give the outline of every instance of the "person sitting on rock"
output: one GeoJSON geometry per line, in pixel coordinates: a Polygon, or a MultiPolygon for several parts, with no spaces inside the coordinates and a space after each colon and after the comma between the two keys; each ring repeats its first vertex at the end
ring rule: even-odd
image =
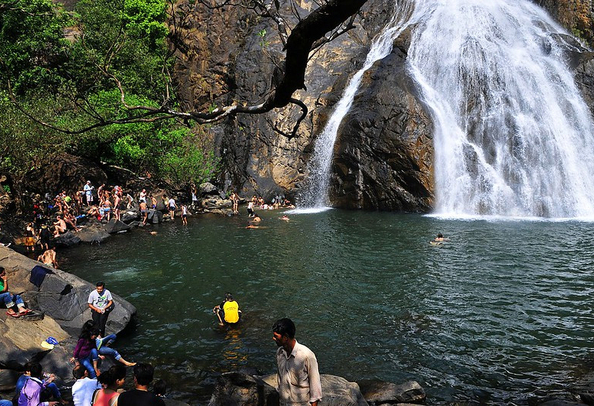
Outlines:
{"type": "Polygon", "coordinates": [[[136,363],[127,361],[120,355],[118,351],[108,346],[111,343],[117,338],[116,334],[111,334],[103,338],[101,337],[97,328],[93,328],[90,333],[91,339],[95,339],[95,346],[98,354],[102,356],[111,356],[117,361],[128,367],[136,365],[136,363]]]}
{"type": "Polygon", "coordinates": [[[87,322],[83,327],[77,343],[73,353],[73,356],[70,361],[76,363],[83,365],[87,369],[89,378],[94,380],[100,373],[98,367],[98,355],[96,351],[96,346],[94,338],[91,338],[91,331],[89,328],[85,328],[89,323],[87,322]]]}
{"type": "Polygon", "coordinates": [[[60,215],[59,214],[56,218],[56,222],[54,222],[54,237],[58,237],[61,234],[66,232],[67,230],[67,225],[60,215]]]}
{"type": "MultiPolygon", "coordinates": [[[[67,404],[68,402],[62,398],[60,390],[57,385],[53,382],[56,377],[54,374],[44,374],[43,384],[44,388],[41,393],[39,400],[46,401],[52,398],[62,403],[67,404]]],[[[18,399],[21,392],[27,381],[31,378],[32,374],[38,373],[35,370],[39,364],[32,362],[27,362],[24,367],[24,372],[17,381],[15,387],[15,399],[18,399]]]]}
{"type": "Polygon", "coordinates": [[[226,324],[234,325],[240,321],[242,313],[237,302],[233,298],[232,293],[226,293],[224,301],[221,304],[214,307],[213,310],[219,321],[219,325],[223,326],[226,324]]]}
{"type": "Polygon", "coordinates": [[[17,318],[23,315],[31,313],[31,310],[25,308],[25,304],[21,297],[17,294],[13,295],[8,290],[8,285],[6,272],[4,268],[0,266],[0,303],[3,302],[7,309],[7,313],[9,316],[17,318]],[[16,307],[17,311],[13,308],[16,307]]]}
{"type": "Polygon", "coordinates": [[[77,225],[77,221],[76,216],[69,211],[67,211],[69,210],[65,211],[64,216],[63,218],[65,223],[72,229],[76,232],[80,231],[80,229],[77,225]]]}

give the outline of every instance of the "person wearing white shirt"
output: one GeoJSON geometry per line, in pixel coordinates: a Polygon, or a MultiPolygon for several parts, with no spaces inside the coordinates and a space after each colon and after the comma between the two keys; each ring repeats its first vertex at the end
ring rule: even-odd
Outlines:
{"type": "Polygon", "coordinates": [[[76,379],[76,381],[72,387],[72,398],[75,406],[91,406],[92,396],[96,389],[102,389],[96,378],[92,379],[88,377],[88,370],[82,365],[77,365],[73,370],[73,375],[76,379]]]}
{"type": "Polygon", "coordinates": [[[318,406],[318,402],[322,399],[322,392],[321,379],[318,368],[318,363],[315,354],[307,347],[297,342],[295,336],[296,329],[294,324],[289,318],[284,318],[277,321],[273,327],[273,339],[278,347],[276,355],[278,368],[277,379],[277,389],[280,396],[281,406],[318,406]]]}
{"type": "Polygon", "coordinates": [[[105,285],[104,282],[97,282],[96,289],[91,292],[88,299],[88,305],[91,310],[92,318],[100,332],[101,337],[105,337],[105,328],[111,307],[113,303],[113,299],[109,290],[105,289],[105,285]]]}

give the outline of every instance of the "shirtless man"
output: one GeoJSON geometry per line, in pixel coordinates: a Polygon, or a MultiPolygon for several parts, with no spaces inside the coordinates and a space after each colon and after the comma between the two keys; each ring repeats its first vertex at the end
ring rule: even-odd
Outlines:
{"type": "Polygon", "coordinates": [[[436,242],[443,242],[448,240],[448,239],[444,237],[442,233],[438,233],[436,238],[433,240],[436,242]]]}
{"type": "Polygon", "coordinates": [[[62,233],[66,232],[67,228],[67,224],[66,223],[62,218],[61,216],[57,216],[57,218],[56,222],[54,222],[55,229],[54,234],[55,237],[57,237],[62,233]]]}
{"type": "Polygon", "coordinates": [[[141,214],[142,220],[143,218],[142,223],[144,225],[146,225],[146,223],[148,215],[147,205],[145,200],[141,200],[139,206],[141,214]]]}
{"type": "Polygon", "coordinates": [[[111,217],[111,208],[112,204],[108,196],[104,201],[103,203],[104,217],[106,217],[108,222],[110,221],[111,217]]]}
{"type": "Polygon", "coordinates": [[[37,260],[47,266],[50,266],[56,269],[58,268],[58,265],[56,259],[56,253],[54,247],[51,247],[40,255],[39,256],[37,260]]]}
{"type": "Polygon", "coordinates": [[[114,215],[116,220],[120,220],[120,212],[121,198],[118,192],[115,192],[114,195],[114,215]]]}

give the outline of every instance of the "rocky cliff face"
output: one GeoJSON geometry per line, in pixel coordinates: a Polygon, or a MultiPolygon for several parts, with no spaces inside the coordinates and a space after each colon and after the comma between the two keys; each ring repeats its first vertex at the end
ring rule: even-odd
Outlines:
{"type": "MultiPolygon", "coordinates": [[[[367,72],[364,83],[339,131],[333,159],[330,198],[335,207],[418,212],[429,212],[433,203],[433,156],[432,123],[404,67],[407,49],[407,39],[404,35],[395,46],[393,52],[367,72]]],[[[308,176],[307,165],[317,136],[321,131],[350,78],[361,66],[373,37],[390,17],[393,2],[382,0],[369,0],[356,20],[356,28],[325,46],[312,57],[306,76],[307,89],[296,94],[308,107],[309,111],[295,138],[289,139],[279,132],[289,133],[300,111],[297,107],[289,107],[263,115],[251,116],[243,115],[210,129],[224,166],[223,184],[227,190],[235,189],[245,196],[259,194],[267,198],[281,192],[290,197],[297,195],[308,176]]],[[[187,38],[180,38],[178,76],[187,105],[197,106],[229,104],[233,99],[256,104],[269,90],[276,62],[282,59],[282,46],[270,19],[256,17],[249,11],[241,8],[215,9],[199,7],[191,18],[186,21],[187,38]]],[[[578,81],[589,101],[594,100],[591,58],[584,49],[572,49],[578,81]]],[[[539,0],[541,4],[569,26],[582,18],[582,0],[572,0],[576,4],[572,13],[568,0],[539,0]]],[[[298,1],[299,11],[304,16],[313,5],[309,0],[298,1]]],[[[285,17],[295,23],[290,10],[283,10],[285,17]]]]}
{"type": "Polygon", "coordinates": [[[594,11],[591,0],[532,0],[537,4],[541,6],[545,9],[561,24],[574,34],[582,39],[591,46],[594,45],[594,11]]]}

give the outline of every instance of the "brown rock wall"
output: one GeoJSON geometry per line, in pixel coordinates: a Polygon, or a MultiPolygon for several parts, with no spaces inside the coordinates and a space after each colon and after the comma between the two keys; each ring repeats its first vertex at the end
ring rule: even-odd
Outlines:
{"type": "Polygon", "coordinates": [[[534,2],[544,8],[561,24],[565,27],[573,34],[583,39],[590,46],[594,46],[594,10],[592,4],[592,0],[534,0],[534,2]]]}

